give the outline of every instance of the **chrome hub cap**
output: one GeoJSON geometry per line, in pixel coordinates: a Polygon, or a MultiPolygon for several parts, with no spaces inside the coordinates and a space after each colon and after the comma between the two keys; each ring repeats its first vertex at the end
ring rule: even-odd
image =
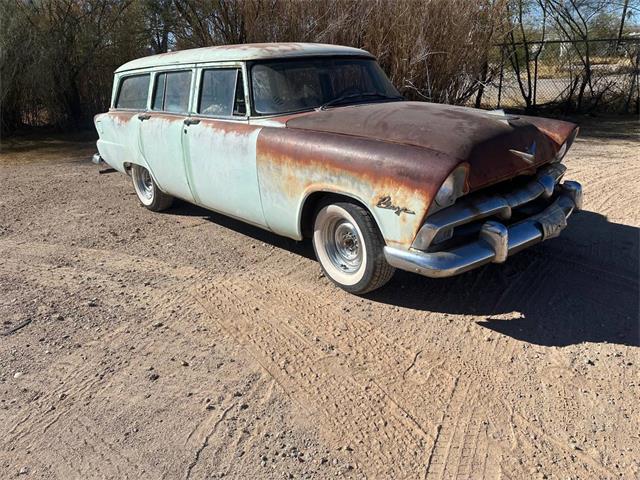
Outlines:
{"type": "Polygon", "coordinates": [[[358,271],[362,263],[362,257],[361,240],[357,230],[352,223],[344,219],[336,219],[330,223],[325,230],[325,243],[327,255],[332,263],[340,270],[346,273],[354,273],[358,271]]]}
{"type": "Polygon", "coordinates": [[[141,196],[150,201],[154,200],[153,199],[154,189],[152,180],[150,175],[147,169],[141,168],[138,175],[137,182],[138,190],[141,196]]]}

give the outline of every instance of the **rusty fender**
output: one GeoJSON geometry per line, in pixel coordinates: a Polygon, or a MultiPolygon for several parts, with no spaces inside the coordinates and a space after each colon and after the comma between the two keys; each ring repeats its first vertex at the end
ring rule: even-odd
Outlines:
{"type": "Polygon", "coordinates": [[[300,221],[305,200],[314,192],[334,192],[356,199],[371,212],[387,244],[408,248],[422,224],[432,199],[447,176],[460,162],[443,154],[419,147],[322,132],[265,127],[258,136],[256,151],[257,168],[264,214],[269,228],[277,233],[297,239],[302,237],[300,221]]]}
{"type": "MultiPolygon", "coordinates": [[[[286,121],[287,128],[375,139],[392,143],[421,147],[429,151],[439,152],[469,165],[468,187],[471,192],[522,174],[533,174],[538,167],[550,161],[576,126],[568,122],[511,115],[495,116],[483,111],[454,106],[419,102],[390,102],[388,103],[363,105],[356,108],[341,108],[293,116],[286,121]],[[528,163],[512,154],[509,150],[527,151],[535,142],[535,162],[528,163]]],[[[432,157],[430,163],[425,162],[425,168],[432,168],[432,164],[440,159],[432,157]]]]}
{"type": "Polygon", "coordinates": [[[570,148],[578,133],[579,129],[576,124],[565,121],[540,117],[527,116],[521,115],[520,118],[525,121],[535,126],[555,143],[558,149],[563,143],[568,142],[567,149],[570,148]]]}

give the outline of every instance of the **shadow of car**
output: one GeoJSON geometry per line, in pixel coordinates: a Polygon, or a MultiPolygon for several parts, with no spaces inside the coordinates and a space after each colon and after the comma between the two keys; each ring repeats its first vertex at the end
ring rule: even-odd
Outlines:
{"type": "MultiPolygon", "coordinates": [[[[364,296],[370,301],[419,310],[486,317],[479,325],[522,341],[545,346],[562,346],[590,342],[640,346],[639,281],[640,228],[611,222],[601,215],[587,210],[576,213],[562,236],[511,256],[504,264],[492,264],[456,277],[433,279],[398,270],[393,280],[383,288],[364,296]]],[[[168,214],[198,216],[247,236],[310,259],[315,258],[310,242],[297,242],[186,203],[179,203],[168,214]]]]}
{"type": "Polygon", "coordinates": [[[584,210],[575,215],[563,236],[517,254],[501,265],[489,265],[477,271],[447,279],[429,279],[398,272],[393,282],[379,293],[369,296],[372,300],[416,309],[487,317],[479,325],[519,340],[544,346],[563,346],[588,342],[597,342],[636,346],[640,346],[639,281],[640,230],[635,227],[609,222],[604,216],[584,210]]]}

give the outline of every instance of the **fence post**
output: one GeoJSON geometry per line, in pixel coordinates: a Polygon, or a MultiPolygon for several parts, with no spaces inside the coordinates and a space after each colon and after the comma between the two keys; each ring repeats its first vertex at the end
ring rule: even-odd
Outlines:
{"type": "Polygon", "coordinates": [[[482,97],[483,95],[488,73],[488,60],[486,60],[483,65],[480,84],[477,94],[475,104],[475,108],[480,108],[481,104],[482,97]]]}
{"type": "Polygon", "coordinates": [[[501,53],[500,68],[499,81],[498,92],[497,109],[500,109],[501,101],[501,97],[503,82],[504,60],[504,46],[500,46],[501,53]]]}
{"type": "Polygon", "coordinates": [[[636,96],[636,105],[635,112],[636,114],[640,113],[640,84],[639,80],[640,72],[640,42],[636,43],[635,62],[631,74],[632,75],[630,88],[626,103],[624,109],[624,113],[630,113],[631,109],[631,103],[634,93],[634,89],[637,91],[636,96]]]}

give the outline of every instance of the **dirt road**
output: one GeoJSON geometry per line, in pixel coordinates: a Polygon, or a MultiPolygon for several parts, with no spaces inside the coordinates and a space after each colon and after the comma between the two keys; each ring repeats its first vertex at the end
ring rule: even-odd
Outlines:
{"type": "Polygon", "coordinates": [[[139,206],[128,179],[118,174],[102,175],[88,160],[94,148],[83,139],[71,142],[24,139],[2,145],[0,167],[0,478],[329,478],[524,479],[640,478],[640,402],[639,307],[640,145],[636,122],[596,121],[587,126],[566,160],[570,177],[582,182],[586,192],[585,211],[574,216],[563,236],[514,256],[505,265],[492,265],[450,280],[432,280],[399,272],[387,287],[364,298],[343,293],[322,277],[309,245],[286,240],[183,203],[166,214],[154,214],[139,206]]]}

